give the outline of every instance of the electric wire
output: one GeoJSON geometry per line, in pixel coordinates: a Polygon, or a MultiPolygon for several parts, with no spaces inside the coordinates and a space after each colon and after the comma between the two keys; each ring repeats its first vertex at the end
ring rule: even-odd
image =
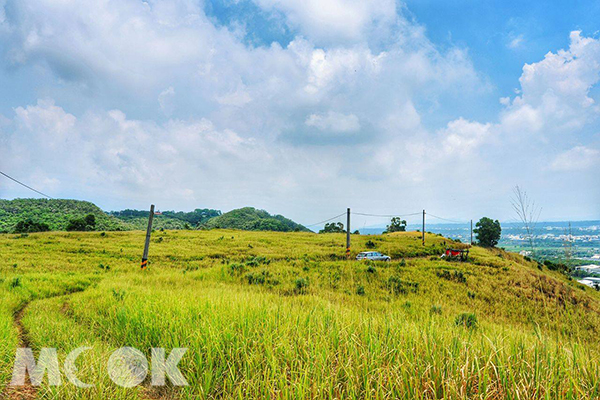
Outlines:
{"type": "Polygon", "coordinates": [[[16,179],[1,171],[0,170],[0,174],[13,181],[37,193],[50,199],[54,199],[54,198],[33,188],[23,183],[16,179]]]}

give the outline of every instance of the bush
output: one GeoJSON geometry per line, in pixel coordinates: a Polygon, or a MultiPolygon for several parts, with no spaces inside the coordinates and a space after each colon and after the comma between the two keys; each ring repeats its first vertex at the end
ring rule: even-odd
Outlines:
{"type": "Polygon", "coordinates": [[[416,293],[418,289],[419,284],[416,282],[404,281],[399,277],[395,275],[389,277],[386,285],[391,294],[405,294],[409,292],[416,293]]]}
{"type": "Polygon", "coordinates": [[[468,329],[475,329],[478,327],[478,323],[476,315],[471,313],[462,313],[457,316],[455,320],[455,325],[464,327],[468,329]]]}
{"type": "Polygon", "coordinates": [[[433,305],[430,309],[430,314],[435,314],[440,315],[442,314],[442,310],[441,306],[433,305]]]}
{"type": "Polygon", "coordinates": [[[19,221],[16,225],[14,229],[14,233],[27,233],[42,232],[46,232],[50,230],[48,224],[36,222],[31,219],[27,219],[25,220],[19,221]]]}
{"type": "Polygon", "coordinates": [[[9,286],[11,289],[16,288],[21,286],[21,282],[20,277],[15,277],[10,281],[9,286]]]}
{"type": "Polygon", "coordinates": [[[270,272],[265,270],[260,271],[248,273],[245,277],[249,285],[275,285],[280,284],[278,280],[274,278],[270,272]]]}
{"type": "Polygon", "coordinates": [[[305,293],[307,288],[308,288],[309,284],[308,278],[297,278],[295,282],[295,289],[296,293],[305,293]]]}
{"type": "Polygon", "coordinates": [[[436,275],[440,278],[442,278],[450,281],[454,281],[458,283],[466,283],[466,278],[463,273],[462,271],[456,271],[450,272],[446,270],[442,270],[441,272],[437,270],[436,275]]]}
{"type": "Polygon", "coordinates": [[[362,296],[366,295],[365,294],[365,290],[363,286],[361,285],[359,285],[356,289],[356,294],[362,296]]]}
{"type": "Polygon", "coordinates": [[[365,245],[366,248],[371,249],[375,248],[376,246],[376,245],[372,240],[368,240],[365,245]]]}
{"type": "Polygon", "coordinates": [[[228,271],[230,275],[239,275],[246,270],[245,265],[238,263],[233,263],[228,265],[228,271]]]}
{"type": "Polygon", "coordinates": [[[70,220],[66,228],[67,231],[91,231],[95,230],[96,224],[96,218],[94,214],[89,214],[84,218],[74,219],[70,220]]]}

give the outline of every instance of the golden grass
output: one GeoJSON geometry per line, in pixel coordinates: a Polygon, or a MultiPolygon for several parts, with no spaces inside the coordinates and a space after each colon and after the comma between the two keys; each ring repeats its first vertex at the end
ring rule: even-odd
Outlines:
{"type": "Polygon", "coordinates": [[[57,347],[61,358],[78,346],[94,347],[80,359],[80,379],[97,385],[91,389],[79,389],[69,384],[56,388],[44,385],[38,392],[40,398],[91,399],[128,399],[148,397],[148,388],[123,389],[110,382],[102,368],[112,350],[124,346],[133,346],[149,354],[151,347],[189,347],[180,367],[191,386],[183,388],[169,387],[158,394],[178,398],[396,398],[517,399],[552,398],[577,399],[598,397],[600,302],[597,293],[511,253],[474,247],[470,263],[450,262],[438,258],[445,245],[459,245],[437,235],[427,235],[427,245],[422,247],[418,233],[352,237],[354,256],[370,240],[376,244],[376,249],[394,257],[392,263],[359,262],[344,259],[344,235],[226,231],[170,231],[153,233],[148,271],[138,271],[144,232],[72,233],[33,234],[26,237],[0,234],[0,300],[0,380],[8,381],[17,340],[11,314],[23,304],[28,304],[23,321],[33,348],[57,347]],[[455,324],[460,314],[475,315],[476,327],[455,324]]]}

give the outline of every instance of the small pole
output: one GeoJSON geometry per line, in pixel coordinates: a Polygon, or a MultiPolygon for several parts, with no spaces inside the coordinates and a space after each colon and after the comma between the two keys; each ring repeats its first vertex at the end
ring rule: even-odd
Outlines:
{"type": "Polygon", "coordinates": [[[351,238],[350,235],[350,215],[351,211],[350,208],[347,208],[347,222],[346,249],[346,256],[349,257],[350,255],[351,238]]]}
{"type": "Polygon", "coordinates": [[[147,230],[143,255],[141,264],[141,268],[142,270],[146,269],[147,265],[148,256],[150,240],[152,231],[152,225],[154,213],[154,208],[156,207],[152,204],[150,208],[150,210],[147,230]]]}
{"type": "Polygon", "coordinates": [[[473,244],[473,220],[470,220],[470,233],[471,237],[470,241],[471,247],[473,244]]]}
{"type": "Polygon", "coordinates": [[[423,215],[422,232],[422,245],[425,245],[425,217],[426,213],[424,209],[423,211],[423,215]]]}

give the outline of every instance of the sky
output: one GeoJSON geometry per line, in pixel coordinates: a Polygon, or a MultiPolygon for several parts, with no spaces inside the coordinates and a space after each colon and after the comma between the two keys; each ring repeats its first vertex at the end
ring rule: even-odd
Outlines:
{"type": "MultiPolygon", "coordinates": [[[[51,196],[92,201],[105,210],[148,207],[152,202],[159,210],[232,209],[250,205],[309,224],[343,213],[349,206],[354,212],[376,214],[411,214],[425,209],[432,214],[461,222],[486,216],[505,221],[516,219],[511,207],[512,189],[518,184],[542,209],[540,220],[600,220],[600,2],[584,1],[362,0],[0,0],[0,170],[51,196]]],[[[0,176],[0,198],[37,197],[34,193],[0,176]]],[[[383,222],[358,216],[356,223],[361,226],[383,222]]]]}

